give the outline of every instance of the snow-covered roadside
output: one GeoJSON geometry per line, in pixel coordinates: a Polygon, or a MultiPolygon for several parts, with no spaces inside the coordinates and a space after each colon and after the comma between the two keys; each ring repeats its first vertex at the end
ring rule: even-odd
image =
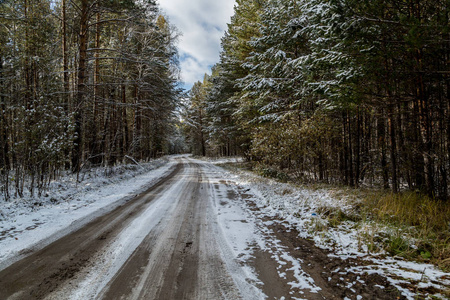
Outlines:
{"type": "MultiPolygon", "coordinates": [[[[264,225],[261,219],[254,215],[242,199],[240,193],[243,189],[239,177],[235,176],[219,167],[208,164],[203,166],[203,171],[209,180],[214,212],[212,215],[217,216],[217,223],[221,232],[216,234],[224,237],[219,241],[228,245],[221,245],[223,259],[245,299],[264,299],[260,290],[254,288],[264,285],[258,278],[254,270],[247,264],[253,257],[256,248],[269,253],[276,261],[279,266],[278,275],[286,280],[286,271],[292,273],[289,284],[291,288],[290,294],[304,294],[304,290],[315,294],[321,290],[310,276],[302,268],[299,262],[287,252],[285,248],[264,225]],[[254,286],[249,289],[248,285],[250,281],[254,286]]],[[[230,162],[230,159],[210,160],[214,164],[230,162]]],[[[305,299],[293,297],[292,299],[305,299]]]]}
{"type": "MultiPolygon", "coordinates": [[[[330,190],[308,190],[257,176],[249,172],[237,171],[229,172],[217,166],[198,161],[209,185],[211,203],[208,229],[219,244],[225,264],[242,294],[248,296],[244,299],[262,299],[259,288],[261,284],[252,266],[248,264],[254,257],[257,248],[267,252],[276,260],[278,276],[287,280],[293,294],[318,293],[323,285],[319,286],[303,268],[302,264],[309,262],[295,258],[281,242],[276,239],[269,228],[277,221],[285,227],[287,232],[294,227],[303,238],[313,239],[318,246],[333,250],[333,255],[343,259],[350,258],[364,262],[350,268],[332,268],[328,273],[345,275],[348,271],[357,274],[379,274],[385,277],[409,299],[414,299],[417,289],[428,289],[430,293],[450,287],[450,274],[442,272],[430,265],[409,262],[396,258],[369,255],[359,243],[357,229],[352,222],[346,221],[335,227],[322,226],[327,220],[321,216],[319,208],[328,207],[346,210],[349,203],[342,198],[336,199],[330,190]]],[[[112,177],[94,176],[77,187],[66,185],[62,179],[52,193],[42,199],[43,206],[34,206],[31,201],[17,201],[0,206],[3,211],[9,210],[10,214],[2,216],[0,231],[5,232],[0,237],[0,269],[13,262],[12,258],[17,259],[20,253],[25,253],[43,239],[37,246],[41,247],[61,236],[79,228],[96,217],[105,213],[126,202],[170,170],[175,163],[171,158],[169,163],[150,172],[142,170],[127,171],[112,177]]],[[[129,226],[142,238],[144,231],[140,234],[138,223],[148,229],[150,225],[138,219],[129,226]]],[[[111,246],[114,251],[121,251],[120,241],[111,246]]],[[[119,241],[130,239],[130,235],[126,232],[120,236],[119,241]]],[[[118,252],[118,266],[127,255],[118,252]]],[[[139,242],[132,240],[133,247],[126,246],[128,253],[139,242]]],[[[357,281],[364,284],[359,278],[349,283],[349,289],[357,281]]],[[[148,222],[157,222],[152,218],[148,222]]]]}
{"type": "Polygon", "coordinates": [[[351,270],[343,270],[363,274],[379,274],[383,276],[405,296],[409,299],[414,299],[419,289],[424,290],[429,289],[431,293],[429,297],[433,295],[439,298],[445,299],[445,297],[433,291],[439,290],[444,291],[450,288],[450,274],[441,271],[429,264],[409,262],[397,257],[393,258],[384,255],[373,255],[368,253],[368,249],[360,240],[359,230],[354,222],[346,221],[334,227],[325,226],[327,222],[325,216],[321,216],[319,208],[339,209],[345,212],[351,207],[345,199],[333,197],[332,191],[327,189],[309,190],[258,176],[253,173],[235,170],[221,173],[223,178],[244,190],[249,197],[247,201],[253,202],[259,209],[258,217],[262,219],[267,216],[298,230],[301,238],[313,239],[316,245],[325,249],[333,249],[333,255],[342,258],[355,258],[366,261],[363,266],[356,267],[351,270]],[[328,228],[325,230],[318,230],[318,228],[328,228]]]}
{"type": "Polygon", "coordinates": [[[226,157],[208,158],[201,158],[215,165],[218,165],[228,163],[236,163],[243,162],[244,160],[244,158],[237,156],[233,157],[226,157]]]}
{"type": "Polygon", "coordinates": [[[95,218],[112,210],[146,189],[150,185],[169,171],[176,162],[172,159],[160,159],[138,166],[122,166],[107,170],[103,169],[94,169],[84,174],[84,180],[77,184],[73,176],[64,177],[57,181],[52,183],[46,195],[39,199],[17,199],[12,202],[0,202],[0,269],[4,268],[20,258],[21,254],[25,254],[34,248],[46,245],[60,237],[81,227],[95,218]]]}

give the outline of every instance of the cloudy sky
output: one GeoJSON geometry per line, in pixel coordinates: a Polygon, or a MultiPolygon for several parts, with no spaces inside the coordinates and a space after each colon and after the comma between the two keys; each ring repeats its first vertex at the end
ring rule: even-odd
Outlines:
{"type": "Polygon", "coordinates": [[[210,67],[219,61],[220,40],[226,29],[226,24],[230,22],[230,17],[232,16],[235,0],[159,0],[160,6],[168,17],[170,23],[176,26],[182,35],[178,44],[179,48],[180,61],[182,72],[182,79],[185,84],[185,88],[189,89],[196,81],[202,80],[205,73],[210,73],[210,67]]]}

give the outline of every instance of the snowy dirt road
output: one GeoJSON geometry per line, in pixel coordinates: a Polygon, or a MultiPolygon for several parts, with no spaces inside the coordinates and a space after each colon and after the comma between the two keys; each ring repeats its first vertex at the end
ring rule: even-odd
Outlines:
{"type": "Polygon", "coordinates": [[[332,270],[353,267],[351,263],[328,257],[326,252],[317,248],[310,242],[296,238],[297,234],[270,220],[259,218],[255,207],[248,203],[246,190],[231,181],[224,180],[222,174],[223,170],[209,163],[184,158],[180,158],[178,163],[145,192],[75,231],[42,248],[23,254],[23,258],[0,271],[0,299],[266,299],[400,299],[398,292],[382,278],[375,277],[357,278],[355,274],[336,272],[331,276],[332,270]]]}

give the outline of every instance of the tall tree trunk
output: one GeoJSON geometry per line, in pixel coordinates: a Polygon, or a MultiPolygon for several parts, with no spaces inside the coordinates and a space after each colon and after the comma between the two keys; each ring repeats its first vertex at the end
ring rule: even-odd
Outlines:
{"type": "MultiPolygon", "coordinates": [[[[445,94],[447,101],[446,118],[447,121],[446,128],[447,133],[446,140],[447,147],[444,150],[445,156],[447,159],[447,169],[449,173],[450,171],[449,163],[450,159],[450,101],[447,100],[450,98],[450,81],[446,79],[446,83],[444,85],[446,88],[446,96],[445,94]]],[[[443,33],[443,41],[447,41],[445,43],[444,70],[450,70],[450,33],[443,33]]],[[[446,4],[445,9],[446,13],[445,14],[445,20],[444,24],[448,27],[450,24],[449,20],[450,10],[450,6],[446,4]]],[[[449,196],[448,186],[447,189],[447,195],[446,193],[447,200],[450,200],[450,194],[449,196]]]]}
{"type": "Polygon", "coordinates": [[[414,174],[415,188],[420,190],[424,189],[425,176],[424,171],[425,165],[423,153],[423,144],[420,131],[420,126],[419,107],[420,103],[416,98],[413,104],[413,119],[411,123],[413,135],[414,150],[412,154],[414,158],[414,174]]]}
{"type": "Polygon", "coordinates": [[[128,154],[129,142],[128,117],[127,119],[127,106],[126,91],[126,87],[124,84],[122,87],[122,104],[123,106],[121,110],[122,112],[122,123],[121,121],[122,129],[123,144],[122,151],[122,157],[123,159],[124,155],[128,154]]]}
{"type": "MultiPolygon", "coordinates": [[[[1,93],[0,100],[0,152],[0,171],[1,179],[3,182],[3,187],[2,191],[6,199],[10,198],[9,197],[9,171],[10,167],[9,158],[9,153],[8,155],[9,148],[7,134],[7,125],[5,96],[4,93],[1,93]]],[[[4,84],[3,61],[3,55],[0,51],[0,90],[5,91],[4,84]]]]}
{"type": "Polygon", "coordinates": [[[199,113],[200,118],[199,120],[200,126],[199,130],[201,145],[201,152],[202,156],[206,156],[206,144],[204,136],[203,127],[203,116],[200,108],[200,115],[199,113]]]}
{"type": "MultiPolygon", "coordinates": [[[[32,71],[30,62],[30,58],[32,55],[30,44],[29,18],[29,1],[25,0],[24,3],[24,16],[26,24],[25,31],[25,56],[24,65],[25,85],[26,89],[24,94],[25,98],[25,103],[24,107],[28,110],[25,114],[25,128],[32,128],[32,119],[33,103],[32,98],[33,94],[32,71]]],[[[24,157],[22,158],[23,172],[22,176],[18,177],[18,180],[22,180],[22,184],[20,194],[24,193],[23,192],[23,186],[26,179],[26,175],[28,171],[32,171],[31,154],[32,133],[31,130],[25,130],[24,139],[25,137],[24,148],[24,157]]],[[[31,175],[33,180],[33,175],[31,175]]]]}
{"type": "Polygon", "coordinates": [[[441,77],[439,81],[439,143],[438,147],[439,157],[439,172],[440,176],[439,183],[438,195],[440,199],[446,199],[448,194],[447,164],[448,159],[446,153],[445,154],[446,148],[446,134],[445,130],[446,126],[446,114],[448,117],[448,113],[446,105],[447,100],[443,95],[444,90],[443,85],[444,79],[441,77]]]}
{"type": "MultiPolygon", "coordinates": [[[[65,113],[65,116],[69,116],[71,111],[70,108],[70,79],[68,57],[67,32],[67,0],[62,0],[62,13],[61,11],[62,16],[61,20],[62,30],[62,41],[63,71],[63,93],[62,102],[65,113]]],[[[70,149],[67,148],[65,151],[65,156],[70,158],[70,149]]],[[[66,162],[66,169],[70,169],[70,162],[66,162]]],[[[66,131],[68,130],[69,124],[66,125],[66,131]]]]}
{"type": "Polygon", "coordinates": [[[429,195],[433,197],[434,191],[434,165],[432,135],[432,126],[430,114],[429,101],[428,97],[425,93],[425,86],[424,79],[422,74],[423,66],[422,58],[423,54],[420,48],[416,53],[416,60],[418,68],[417,89],[417,96],[419,104],[421,133],[423,146],[423,159],[425,163],[426,173],[425,171],[426,179],[426,190],[429,195]]]}
{"type": "Polygon", "coordinates": [[[349,111],[347,111],[347,115],[348,133],[348,148],[347,146],[348,152],[348,159],[349,179],[349,185],[353,187],[354,185],[354,180],[353,161],[353,147],[352,128],[351,129],[352,124],[351,119],[349,111]]]}
{"type": "Polygon", "coordinates": [[[342,137],[343,149],[342,160],[342,169],[344,177],[344,184],[347,185],[349,184],[348,160],[348,155],[347,128],[347,121],[346,117],[345,112],[342,112],[342,137]]]}
{"type": "Polygon", "coordinates": [[[139,159],[143,159],[142,146],[143,143],[142,138],[142,110],[140,102],[140,94],[138,88],[138,86],[135,86],[134,91],[135,106],[134,111],[134,121],[133,144],[133,152],[135,156],[139,159]]]}
{"type": "Polygon", "coordinates": [[[394,193],[398,193],[398,186],[397,165],[397,155],[396,134],[395,125],[394,112],[392,108],[392,106],[390,106],[389,118],[388,120],[389,124],[390,138],[390,149],[391,161],[392,183],[392,190],[394,193]]]}
{"type": "Polygon", "coordinates": [[[62,44],[63,66],[63,86],[65,103],[65,108],[68,109],[68,99],[67,95],[68,95],[70,89],[69,84],[69,75],[68,58],[67,35],[67,26],[66,21],[67,23],[66,10],[66,0],[62,0],[62,44]]]}
{"type": "Polygon", "coordinates": [[[86,90],[86,66],[87,56],[88,34],[89,9],[88,4],[88,0],[81,0],[81,8],[79,40],[79,51],[78,74],[77,94],[76,101],[74,118],[75,124],[75,135],[72,158],[72,165],[73,171],[77,173],[80,171],[82,155],[82,147],[83,149],[82,140],[82,109],[84,105],[84,101],[86,90]]]}
{"type": "Polygon", "coordinates": [[[355,140],[356,138],[355,153],[355,186],[357,187],[359,186],[361,162],[361,127],[362,119],[360,111],[360,109],[358,106],[357,112],[356,119],[357,117],[356,131],[356,135],[355,140]]]}
{"type": "Polygon", "coordinates": [[[96,48],[95,53],[95,58],[94,79],[94,116],[97,112],[97,105],[99,93],[100,75],[100,63],[99,59],[100,37],[101,32],[100,31],[100,13],[97,12],[96,17],[96,22],[95,47],[96,48]]]}
{"type": "Polygon", "coordinates": [[[100,38],[100,13],[97,11],[96,18],[95,47],[95,51],[94,58],[95,56],[94,69],[94,92],[92,112],[93,114],[89,123],[89,134],[90,136],[89,149],[92,156],[92,162],[99,165],[102,161],[101,151],[102,152],[99,133],[102,127],[102,123],[100,109],[100,67],[99,58],[100,38]]]}
{"type": "Polygon", "coordinates": [[[378,141],[378,145],[381,150],[381,166],[382,170],[383,186],[386,189],[390,188],[389,187],[389,173],[387,163],[386,144],[386,140],[385,135],[386,137],[385,126],[385,121],[383,115],[384,114],[383,110],[382,110],[377,120],[378,141]]]}

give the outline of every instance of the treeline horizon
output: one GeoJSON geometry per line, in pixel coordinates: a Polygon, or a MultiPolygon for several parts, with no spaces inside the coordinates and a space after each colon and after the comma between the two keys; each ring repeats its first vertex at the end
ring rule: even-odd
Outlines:
{"type": "Polygon", "coordinates": [[[318,182],[342,184],[355,187],[366,184],[396,191],[407,189],[442,199],[449,198],[450,147],[450,2],[441,0],[307,0],[237,0],[234,15],[223,38],[220,62],[213,67],[212,73],[193,86],[185,114],[187,135],[193,152],[198,155],[229,155],[242,154],[255,163],[261,171],[281,176],[287,175],[303,182],[318,182]]]}
{"type": "Polygon", "coordinates": [[[85,166],[100,165],[112,165],[125,160],[128,155],[137,160],[147,160],[177,150],[176,132],[174,111],[180,98],[178,57],[175,41],[177,36],[176,31],[161,14],[155,1],[119,0],[8,0],[0,2],[0,181],[1,192],[7,200],[11,191],[21,198],[27,188],[32,196],[36,191],[40,194],[47,183],[61,170],[70,170],[77,174],[85,166]]]}

